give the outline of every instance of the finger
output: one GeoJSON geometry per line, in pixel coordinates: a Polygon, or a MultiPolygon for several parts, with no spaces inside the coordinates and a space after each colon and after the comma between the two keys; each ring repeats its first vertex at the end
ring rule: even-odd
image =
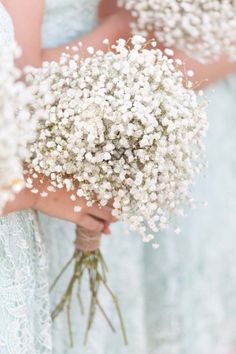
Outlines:
{"type": "Polygon", "coordinates": [[[101,207],[96,204],[91,207],[87,209],[88,214],[104,221],[108,223],[115,222],[116,220],[116,219],[112,214],[112,208],[108,207],[109,206],[101,207]]]}
{"type": "Polygon", "coordinates": [[[104,228],[104,222],[98,220],[89,215],[85,214],[84,214],[80,216],[78,223],[79,225],[88,230],[94,232],[102,233],[102,232],[104,228]]]}
{"type": "Polygon", "coordinates": [[[111,230],[108,224],[105,224],[103,230],[102,229],[103,234],[107,235],[111,235],[111,230]]]}
{"type": "Polygon", "coordinates": [[[109,200],[107,204],[107,206],[113,208],[114,198],[113,198],[109,200]]]}

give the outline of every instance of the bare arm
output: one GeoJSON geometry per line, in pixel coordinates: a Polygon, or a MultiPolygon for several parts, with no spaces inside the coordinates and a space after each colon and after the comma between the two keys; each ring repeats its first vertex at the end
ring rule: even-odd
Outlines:
{"type": "Polygon", "coordinates": [[[227,55],[223,55],[217,62],[206,64],[202,64],[195,60],[186,56],[182,51],[175,50],[175,57],[182,59],[184,61],[186,70],[193,70],[194,74],[193,81],[196,82],[196,88],[199,89],[204,88],[217,82],[225,78],[230,74],[236,71],[236,62],[229,62],[227,55]]]}
{"type": "MultiPolygon", "coordinates": [[[[18,65],[23,66],[29,64],[36,66],[40,66],[43,60],[58,60],[62,52],[65,51],[65,45],[57,48],[42,49],[41,40],[41,31],[44,9],[44,0],[21,0],[19,5],[19,0],[3,0],[3,3],[13,19],[17,41],[23,50],[23,54],[18,65]]],[[[129,38],[130,36],[129,26],[130,16],[125,10],[120,10],[107,18],[90,33],[85,35],[81,38],[67,44],[72,46],[77,44],[79,40],[83,42],[84,49],[81,54],[85,56],[87,55],[86,47],[92,46],[96,49],[103,49],[102,39],[108,38],[112,44],[119,38],[129,38]]]]}
{"type": "MultiPolygon", "coordinates": [[[[108,48],[101,43],[107,37],[112,45],[118,38],[122,38],[126,39],[130,38],[131,33],[130,32],[129,23],[131,18],[128,12],[121,10],[108,17],[103,21],[91,32],[85,35],[79,39],[83,44],[83,48],[81,52],[80,52],[85,58],[88,54],[86,50],[88,46],[92,46],[95,50],[102,49],[108,48]]],[[[52,49],[46,49],[42,51],[42,59],[45,60],[58,60],[58,59],[65,48],[65,46],[52,49]]],[[[78,44],[78,39],[68,44],[72,46],[78,44]]]]}
{"type": "Polygon", "coordinates": [[[104,19],[120,10],[119,9],[117,6],[117,0],[101,0],[99,6],[98,12],[99,16],[100,19],[104,19]]]}
{"type": "MultiPolygon", "coordinates": [[[[79,198],[75,201],[70,200],[71,192],[67,192],[66,188],[60,189],[53,193],[49,193],[47,198],[40,197],[40,194],[33,194],[29,189],[25,188],[17,195],[13,201],[7,203],[3,211],[3,215],[7,215],[9,213],[27,209],[34,209],[42,212],[50,216],[69,221],[84,227],[89,230],[94,231],[102,232],[106,234],[110,234],[109,224],[115,221],[115,219],[112,215],[112,205],[101,208],[96,204],[91,207],[87,207],[85,198],[79,198]],[[74,212],[74,207],[79,207],[82,209],[79,213],[74,212]]],[[[44,185],[39,185],[38,187],[40,191],[47,191],[48,183],[46,179],[44,185]]]]}

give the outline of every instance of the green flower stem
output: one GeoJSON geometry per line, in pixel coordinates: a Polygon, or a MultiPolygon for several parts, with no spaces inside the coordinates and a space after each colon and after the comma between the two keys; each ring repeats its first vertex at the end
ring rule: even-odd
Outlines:
{"type": "Polygon", "coordinates": [[[73,261],[74,259],[74,254],[68,262],[67,262],[58,275],[55,279],[51,286],[50,287],[50,292],[52,291],[57,284],[61,277],[73,261]]]}
{"type": "Polygon", "coordinates": [[[87,272],[89,277],[89,285],[91,296],[90,301],[88,319],[84,339],[84,345],[86,345],[88,341],[89,333],[92,327],[96,313],[97,307],[113,332],[116,332],[115,327],[102,306],[98,296],[98,293],[101,286],[104,286],[110,295],[115,306],[118,315],[125,344],[127,345],[128,343],[124,322],[118,301],[116,297],[107,284],[106,274],[108,273],[108,268],[100,251],[100,250],[89,252],[84,252],[77,249],[74,253],[72,258],[68,261],[54,281],[50,289],[53,290],[60,279],[73,261],[75,262],[74,267],[74,271],[64,294],[52,313],[52,318],[53,320],[66,308],[69,335],[71,347],[73,344],[73,339],[71,319],[71,300],[75,286],[77,286],[77,296],[82,315],[84,312],[84,307],[81,298],[81,285],[85,272],[87,272]]]}

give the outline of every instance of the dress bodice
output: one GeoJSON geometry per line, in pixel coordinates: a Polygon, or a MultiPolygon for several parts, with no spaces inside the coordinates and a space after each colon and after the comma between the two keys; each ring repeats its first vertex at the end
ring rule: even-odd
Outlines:
{"type": "Polygon", "coordinates": [[[82,34],[89,31],[96,25],[97,11],[96,11],[99,0],[46,0],[46,9],[45,13],[43,29],[42,33],[43,45],[44,47],[55,46],[59,44],[64,43],[75,38],[79,38],[82,34]]]}

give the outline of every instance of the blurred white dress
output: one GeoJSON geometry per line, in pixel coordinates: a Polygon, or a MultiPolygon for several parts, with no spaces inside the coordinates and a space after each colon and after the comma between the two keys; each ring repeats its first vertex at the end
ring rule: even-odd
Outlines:
{"type": "MultiPolygon", "coordinates": [[[[49,306],[48,281],[47,274],[47,266],[44,243],[38,228],[37,218],[33,211],[21,211],[23,212],[12,213],[5,217],[0,217],[0,354],[51,354],[51,324],[49,306]]],[[[0,2],[0,50],[11,43],[13,43],[14,33],[11,20],[0,2]]]]}

